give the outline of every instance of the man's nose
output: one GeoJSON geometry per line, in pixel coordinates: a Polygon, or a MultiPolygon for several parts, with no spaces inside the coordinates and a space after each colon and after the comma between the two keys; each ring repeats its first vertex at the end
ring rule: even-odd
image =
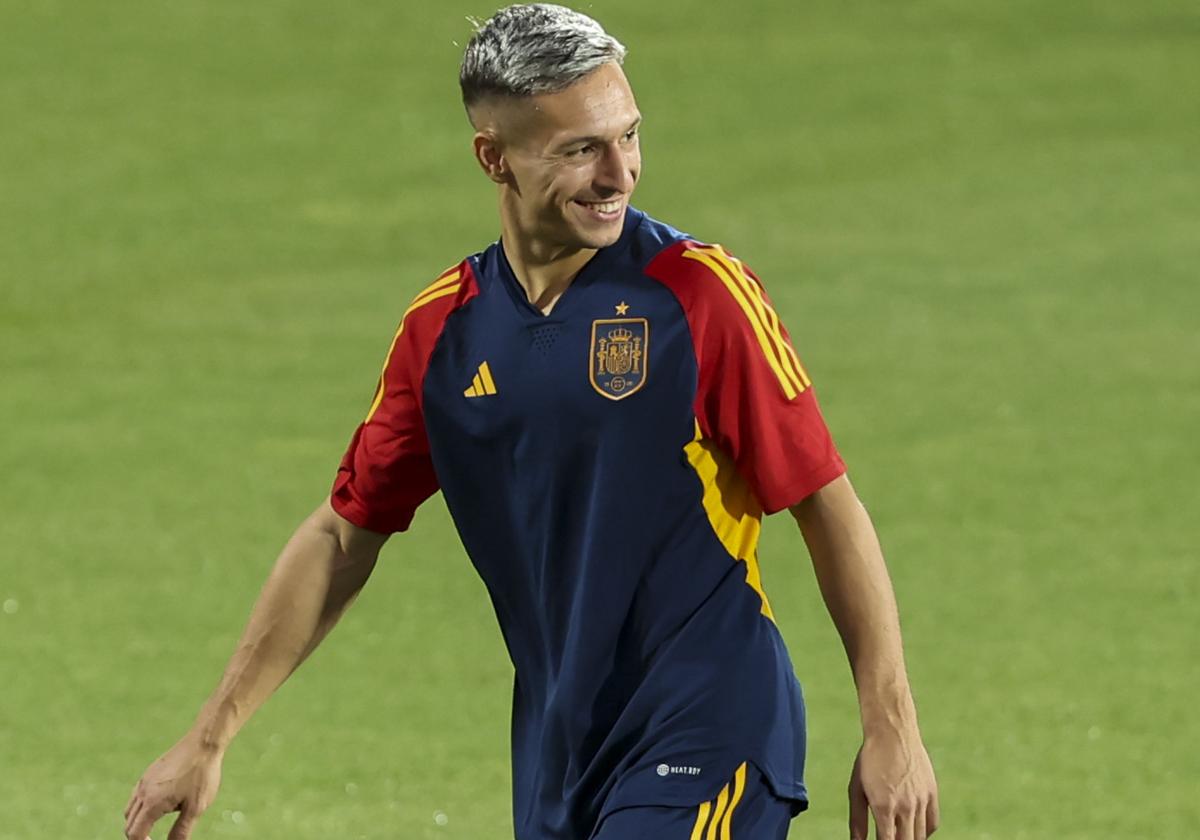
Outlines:
{"type": "Polygon", "coordinates": [[[602,155],[599,161],[596,176],[596,184],[598,188],[616,193],[627,194],[632,191],[635,181],[635,173],[631,167],[631,161],[619,144],[611,143],[604,146],[602,155]]]}

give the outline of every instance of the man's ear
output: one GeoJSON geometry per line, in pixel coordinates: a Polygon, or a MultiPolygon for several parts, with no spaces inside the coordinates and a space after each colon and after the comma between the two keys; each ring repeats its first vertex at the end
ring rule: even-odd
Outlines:
{"type": "Polygon", "coordinates": [[[495,134],[490,130],[476,132],[473,139],[473,148],[476,160],[487,177],[497,184],[511,183],[511,172],[499,141],[495,134]]]}

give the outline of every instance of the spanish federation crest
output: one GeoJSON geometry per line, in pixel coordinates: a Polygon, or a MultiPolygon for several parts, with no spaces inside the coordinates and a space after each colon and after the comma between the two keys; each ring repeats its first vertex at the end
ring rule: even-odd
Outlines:
{"type": "Polygon", "coordinates": [[[647,373],[649,326],[646,318],[595,319],[592,324],[591,342],[589,356],[589,377],[594,390],[611,400],[621,400],[639,390],[645,384],[647,373]]]}

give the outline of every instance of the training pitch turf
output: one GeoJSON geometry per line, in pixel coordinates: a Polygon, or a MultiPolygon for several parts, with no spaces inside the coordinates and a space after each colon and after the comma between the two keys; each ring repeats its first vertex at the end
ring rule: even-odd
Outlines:
{"type": "MultiPolygon", "coordinates": [[[[1200,15],[1191,1],[713,3],[598,0],[586,7],[631,47],[627,68],[646,117],[641,208],[738,253],[765,279],[816,382],[830,423],[881,533],[900,597],[913,685],[941,785],[945,838],[1176,838],[1196,835],[1199,811],[1197,491],[1200,417],[1200,15]]],[[[0,840],[118,838],[124,801],[143,767],[182,733],[217,678],[280,545],[326,491],[345,443],[366,408],[396,320],[414,291],[497,234],[491,187],[473,167],[456,89],[456,63],[479,5],[392,3],[5,0],[0,6],[0,636],[0,840]]],[[[247,727],[226,758],[224,789],[195,837],[499,840],[510,837],[507,719],[511,673],[484,591],[459,547],[439,498],[388,548],[365,594],[322,649],[247,727]]],[[[769,521],[762,549],[765,583],[810,701],[812,809],[792,837],[844,837],[844,786],[856,745],[856,710],[849,674],[793,524],[783,517],[769,521]]]]}

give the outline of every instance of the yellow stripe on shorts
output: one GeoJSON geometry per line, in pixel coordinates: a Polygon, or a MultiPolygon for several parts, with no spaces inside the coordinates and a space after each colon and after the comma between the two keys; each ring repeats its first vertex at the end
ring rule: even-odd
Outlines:
{"type": "Polygon", "coordinates": [[[710,802],[704,802],[699,807],[696,823],[693,828],[690,840],[702,840],[703,831],[707,825],[712,806],[710,802]]]}
{"type": "Polygon", "coordinates": [[[698,808],[697,816],[689,840],[734,840],[732,833],[732,821],[734,812],[743,797],[746,785],[747,763],[743,762],[736,770],[732,782],[733,788],[731,794],[730,783],[724,786],[715,800],[701,803],[698,808]]]}
{"type": "Polygon", "coordinates": [[[735,773],[734,782],[734,791],[731,801],[722,821],[720,836],[720,840],[732,840],[731,834],[733,813],[740,802],[745,788],[747,765],[744,761],[735,773]]]}
{"type": "Polygon", "coordinates": [[[712,819],[707,832],[707,840],[717,840],[717,832],[728,802],[729,794],[729,786],[727,783],[722,789],[716,801],[712,819]]]}

